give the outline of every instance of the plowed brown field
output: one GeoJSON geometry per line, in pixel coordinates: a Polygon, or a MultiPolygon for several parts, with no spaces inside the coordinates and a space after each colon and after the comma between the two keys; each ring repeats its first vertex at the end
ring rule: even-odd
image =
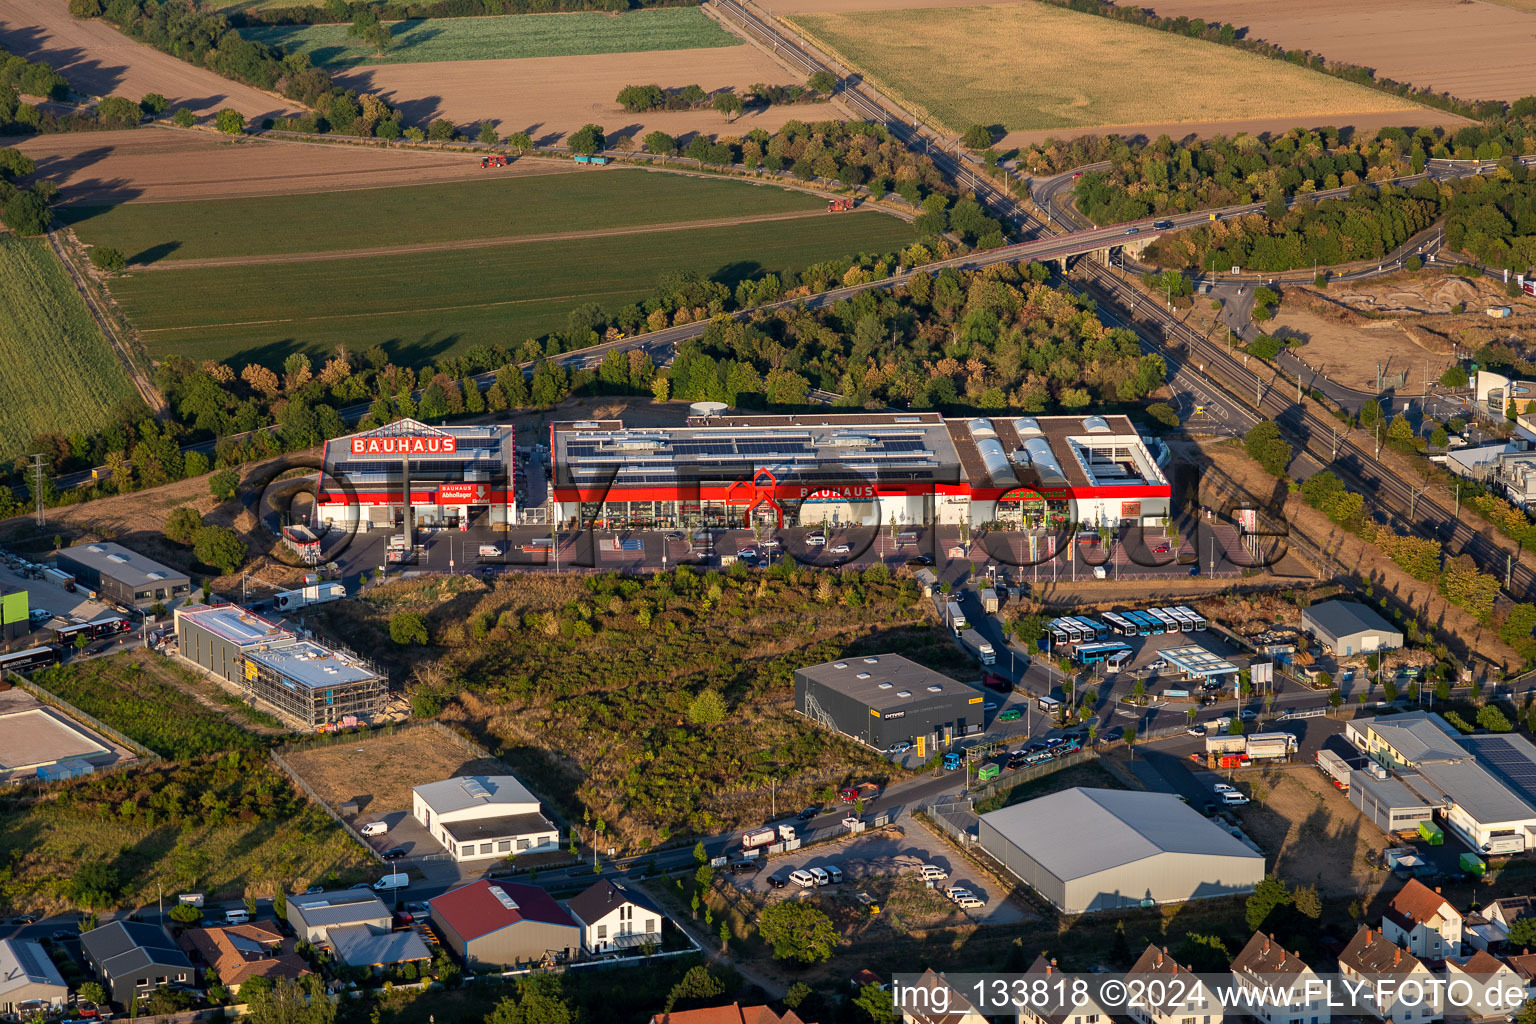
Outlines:
{"type": "Polygon", "coordinates": [[[151,92],[163,94],[174,108],[183,106],[205,116],[225,107],[236,109],[250,120],[297,112],[297,105],[232,81],[128,38],[100,19],[78,20],[69,15],[65,0],[6,0],[0,7],[0,47],[20,56],[50,64],[65,77],[76,92],[93,96],[121,95],[136,101],[151,92]]]}
{"type": "Polygon", "coordinates": [[[1163,16],[1180,16],[1225,22],[1248,28],[1251,35],[1289,48],[1308,49],[1329,58],[1375,68],[1377,74],[1470,99],[1512,99],[1536,93],[1536,62],[1530,57],[1536,36],[1536,15],[1502,6],[1468,0],[1299,0],[1155,0],[1147,5],[1163,16]]]}
{"type": "Polygon", "coordinates": [[[656,129],[676,136],[694,133],[740,135],[759,127],[773,132],[790,120],[840,119],[845,115],[830,103],[776,106],[729,121],[713,110],[627,113],[614,101],[621,88],[631,84],[655,84],[669,88],[698,83],[706,92],[729,86],[742,90],[756,83],[785,84],[801,81],[753,45],[730,47],[571,57],[465,61],[368,67],[335,76],[339,85],[378,93],[404,110],[407,122],[424,124],[441,116],[463,126],[489,119],[497,121],[503,134],[526,129],[537,144],[552,144],[589,122],[604,126],[610,138],[625,136],[640,137],[656,129]]]}
{"type": "Polygon", "coordinates": [[[55,179],[64,189],[64,203],[156,202],[355,189],[429,183],[487,175],[566,173],[575,169],[569,162],[522,157],[505,169],[481,170],[478,157],[466,154],[305,143],[251,138],[236,141],[207,133],[150,127],[133,130],[33,137],[23,140],[0,140],[0,144],[14,144],[37,162],[39,175],[55,179]]]}

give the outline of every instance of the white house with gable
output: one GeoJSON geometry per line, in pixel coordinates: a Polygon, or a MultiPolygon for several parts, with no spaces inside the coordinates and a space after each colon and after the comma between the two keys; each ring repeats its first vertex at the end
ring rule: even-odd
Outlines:
{"type": "Polygon", "coordinates": [[[540,802],[513,776],[464,776],[413,787],[413,815],[457,862],[557,850],[560,842],[559,830],[542,814],[540,802]]]}

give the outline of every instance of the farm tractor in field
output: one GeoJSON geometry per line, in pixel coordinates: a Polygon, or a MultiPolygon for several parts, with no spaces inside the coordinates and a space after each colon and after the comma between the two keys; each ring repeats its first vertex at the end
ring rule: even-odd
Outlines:
{"type": "Polygon", "coordinates": [[[844,212],[853,211],[855,204],[855,200],[851,198],[833,198],[828,201],[827,212],[844,212]]]}
{"type": "Polygon", "coordinates": [[[496,154],[483,157],[480,163],[482,168],[504,167],[508,166],[509,161],[506,155],[496,154]]]}

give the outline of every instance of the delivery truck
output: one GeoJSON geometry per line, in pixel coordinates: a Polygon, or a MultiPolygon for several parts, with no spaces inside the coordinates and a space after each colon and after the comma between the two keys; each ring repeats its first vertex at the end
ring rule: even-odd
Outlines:
{"type": "Polygon", "coordinates": [[[1347,792],[1349,787],[1350,767],[1338,753],[1330,750],[1318,750],[1315,759],[1318,767],[1337,789],[1347,792]]]}
{"type": "Polygon", "coordinates": [[[289,611],[313,605],[325,603],[347,597],[345,584],[333,581],[303,587],[299,589],[276,593],[273,602],[274,609],[280,611],[289,611]]]}
{"type": "Polygon", "coordinates": [[[961,635],[970,627],[958,602],[949,600],[946,605],[946,621],[957,637],[961,635]]]}
{"type": "Polygon", "coordinates": [[[977,631],[973,629],[966,629],[959,635],[962,643],[982,665],[988,666],[996,664],[996,653],[994,647],[977,631]]]}

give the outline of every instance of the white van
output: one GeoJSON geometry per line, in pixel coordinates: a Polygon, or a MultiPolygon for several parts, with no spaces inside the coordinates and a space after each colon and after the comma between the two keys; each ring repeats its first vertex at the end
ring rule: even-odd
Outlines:
{"type": "Polygon", "coordinates": [[[933,881],[942,880],[948,877],[948,872],[941,867],[933,864],[926,864],[921,867],[920,872],[921,877],[926,881],[933,881]]]}
{"type": "Polygon", "coordinates": [[[493,558],[502,556],[502,550],[500,546],[495,544],[483,544],[478,546],[478,555],[482,558],[493,558]]]}
{"type": "Polygon", "coordinates": [[[808,546],[817,547],[826,545],[826,537],[818,533],[814,533],[806,536],[805,541],[808,546]]]}
{"type": "Polygon", "coordinates": [[[1249,803],[1249,798],[1241,793],[1237,792],[1228,792],[1220,794],[1223,804],[1230,806],[1241,806],[1249,803]]]}
{"type": "Polygon", "coordinates": [[[788,879],[795,884],[804,888],[813,888],[817,886],[817,880],[809,871],[802,869],[798,869],[791,872],[788,879]]]}
{"type": "Polygon", "coordinates": [[[836,884],[841,883],[843,879],[843,875],[839,867],[829,864],[823,869],[828,876],[831,883],[836,884]]]}
{"type": "Polygon", "coordinates": [[[230,925],[243,924],[249,922],[249,914],[245,908],[226,910],[225,917],[226,923],[230,925]]]}
{"type": "Polygon", "coordinates": [[[361,834],[369,837],[387,834],[389,827],[385,821],[373,821],[362,826],[360,830],[361,834]]]}
{"type": "Polygon", "coordinates": [[[954,898],[955,904],[963,909],[977,909],[985,906],[984,902],[972,894],[967,893],[954,898]]]}
{"type": "Polygon", "coordinates": [[[827,871],[820,867],[812,867],[807,869],[813,877],[817,886],[824,886],[830,883],[831,879],[827,871]]]}

